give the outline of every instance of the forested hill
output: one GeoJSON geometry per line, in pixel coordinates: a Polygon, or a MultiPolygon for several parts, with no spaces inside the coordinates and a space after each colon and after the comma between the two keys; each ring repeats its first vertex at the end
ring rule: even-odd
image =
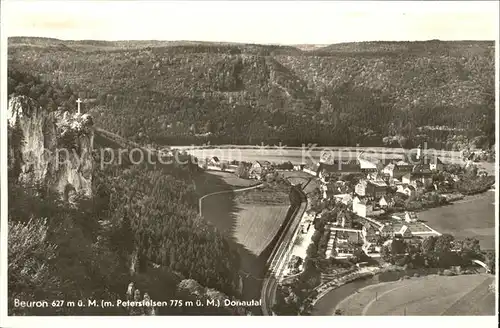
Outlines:
{"type": "MultiPolygon", "coordinates": [[[[196,173],[192,165],[151,165],[147,163],[129,166],[100,160],[101,155],[110,153],[98,148],[111,146],[101,143],[103,138],[95,138],[93,164],[91,195],[77,195],[72,199],[64,197],[45,185],[50,179],[33,183],[19,180],[13,153],[9,152],[9,273],[9,313],[17,315],[90,314],[123,314],[123,309],[101,309],[94,307],[59,307],[43,308],[13,307],[13,299],[83,301],[101,299],[112,301],[120,297],[131,280],[156,301],[190,298],[180,284],[183,279],[193,279],[203,286],[220,291],[232,297],[238,296],[240,258],[221,233],[204,221],[198,214],[198,197],[192,183],[196,173]]],[[[75,94],[70,87],[60,89],[60,85],[42,81],[28,74],[9,69],[9,88],[19,95],[35,97],[36,105],[44,104],[39,111],[72,108],[75,94]]],[[[9,147],[23,144],[23,135],[17,136],[9,124],[9,147]],[[12,143],[14,137],[20,141],[12,143]]],[[[216,308],[198,310],[202,313],[229,314],[240,309],[216,308]]],[[[177,307],[159,309],[159,314],[184,314],[183,310],[177,307]]],[[[28,125],[32,127],[44,126],[42,116],[18,116],[17,126],[21,120],[40,119],[39,125],[28,125]]],[[[41,165],[34,165],[31,170],[39,170],[41,165]]]]}
{"type": "Polygon", "coordinates": [[[474,41],[446,42],[436,40],[421,42],[374,42],[339,44],[303,51],[295,47],[244,44],[189,42],[140,41],[105,42],[101,41],[66,41],[36,38],[10,38],[9,43],[9,67],[31,71],[45,81],[55,81],[76,92],[87,101],[85,108],[93,113],[97,125],[138,142],[163,144],[218,143],[247,144],[276,144],[280,141],[289,146],[312,142],[327,145],[400,146],[427,141],[431,147],[452,148],[473,139],[478,147],[489,147],[494,141],[494,42],[474,41]]]}

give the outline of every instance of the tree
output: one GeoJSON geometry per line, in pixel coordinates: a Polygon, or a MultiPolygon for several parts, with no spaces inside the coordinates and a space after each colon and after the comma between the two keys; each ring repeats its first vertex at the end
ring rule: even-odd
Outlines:
{"type": "Polygon", "coordinates": [[[248,167],[245,163],[241,162],[240,162],[237,169],[236,173],[238,177],[242,178],[247,179],[249,175],[249,171],[248,167]]]}
{"type": "Polygon", "coordinates": [[[448,267],[454,263],[454,257],[451,251],[452,245],[453,240],[454,242],[454,237],[449,234],[444,234],[439,236],[438,236],[436,241],[435,248],[435,253],[439,266],[444,268],[448,267]]]}
{"type": "Polygon", "coordinates": [[[290,161],[286,162],[285,162],[280,165],[279,166],[280,169],[285,170],[292,170],[294,166],[293,165],[290,161]]]}
{"type": "Polygon", "coordinates": [[[205,125],[204,127],[205,133],[211,133],[215,132],[215,127],[212,121],[210,120],[208,120],[205,125]]]}
{"type": "Polygon", "coordinates": [[[469,178],[473,178],[477,176],[478,170],[478,169],[477,165],[472,164],[472,165],[467,166],[466,171],[466,176],[469,178]]]}
{"type": "Polygon", "coordinates": [[[354,263],[357,263],[364,262],[370,259],[366,254],[361,248],[362,247],[356,247],[353,253],[352,260],[353,258],[354,263]]]}
{"type": "Polygon", "coordinates": [[[9,296],[9,311],[13,314],[27,314],[31,312],[29,308],[21,310],[16,307],[12,306],[14,299],[32,300],[36,301],[40,299],[49,299],[56,296],[60,286],[58,277],[53,274],[53,269],[50,264],[57,255],[56,246],[47,242],[47,236],[48,228],[45,219],[35,219],[25,223],[14,223],[9,220],[8,257],[9,255],[8,272],[9,296]]]}
{"type": "Polygon", "coordinates": [[[494,250],[490,250],[486,252],[485,251],[484,258],[485,263],[490,269],[491,273],[495,274],[495,268],[496,270],[495,263],[496,263],[495,252],[494,250]]]}
{"type": "Polygon", "coordinates": [[[426,256],[432,256],[434,253],[437,237],[435,236],[429,236],[422,241],[422,245],[421,247],[422,249],[422,253],[426,256]]]}
{"type": "Polygon", "coordinates": [[[435,247],[435,252],[438,254],[444,254],[451,251],[452,243],[454,241],[454,237],[450,234],[443,234],[439,236],[438,236],[436,240],[435,247]]]}
{"type": "Polygon", "coordinates": [[[393,263],[393,258],[392,254],[391,249],[388,245],[383,245],[381,249],[381,256],[384,261],[389,263],[393,263]]]}
{"type": "Polygon", "coordinates": [[[480,257],[481,251],[479,240],[475,238],[471,238],[467,237],[466,239],[461,242],[461,256],[464,262],[467,263],[474,259],[478,259],[480,257]]]}
{"type": "Polygon", "coordinates": [[[391,244],[391,252],[392,256],[395,256],[400,254],[404,254],[406,250],[406,245],[404,241],[400,239],[393,239],[392,243],[391,244]]]}
{"type": "Polygon", "coordinates": [[[306,253],[307,257],[313,259],[311,258],[315,258],[317,255],[318,250],[315,244],[313,243],[311,243],[308,247],[306,253]]]}

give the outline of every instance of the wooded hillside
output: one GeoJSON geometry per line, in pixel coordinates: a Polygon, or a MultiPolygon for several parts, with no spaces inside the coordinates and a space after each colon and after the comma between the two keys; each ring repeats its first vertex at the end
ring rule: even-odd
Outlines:
{"type": "Polygon", "coordinates": [[[494,42],[471,41],[453,42],[432,41],[420,42],[373,42],[333,45],[308,52],[296,48],[258,45],[203,43],[172,43],[156,41],[130,42],[63,41],[50,39],[12,38],[9,42],[9,67],[31,71],[43,80],[60,83],[64,88],[74,90],[89,101],[84,107],[96,114],[96,124],[136,141],[172,144],[188,144],[193,143],[274,144],[280,141],[289,146],[312,142],[326,145],[399,146],[401,139],[406,143],[427,141],[431,147],[451,148],[457,136],[480,137],[479,146],[490,147],[494,140],[494,42]],[[441,127],[440,133],[430,133],[422,127],[441,127]]]}

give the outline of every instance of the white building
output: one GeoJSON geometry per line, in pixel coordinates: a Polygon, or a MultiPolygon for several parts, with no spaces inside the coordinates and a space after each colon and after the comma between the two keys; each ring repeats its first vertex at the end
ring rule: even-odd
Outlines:
{"type": "Polygon", "coordinates": [[[353,212],[358,215],[362,217],[366,217],[372,215],[373,213],[373,206],[368,200],[364,199],[360,199],[359,197],[355,197],[353,201],[353,212]]]}

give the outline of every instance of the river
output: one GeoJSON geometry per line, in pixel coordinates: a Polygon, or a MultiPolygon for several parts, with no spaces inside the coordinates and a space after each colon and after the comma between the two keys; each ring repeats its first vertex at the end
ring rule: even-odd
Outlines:
{"type": "MultiPolygon", "coordinates": [[[[462,239],[468,237],[476,237],[480,242],[481,249],[495,249],[495,191],[489,191],[484,193],[472,196],[467,196],[462,200],[447,206],[430,209],[419,213],[419,219],[423,220],[434,229],[442,233],[450,233],[458,239],[462,239]]],[[[384,274],[352,282],[339,287],[328,293],[317,302],[313,311],[313,315],[332,315],[337,305],[347,297],[362,288],[371,285],[376,284],[380,282],[397,280],[401,274],[393,273],[384,273],[384,274]]]]}
{"type": "MultiPolygon", "coordinates": [[[[435,275],[436,270],[429,270],[425,273],[418,270],[411,270],[404,272],[387,272],[348,283],[330,291],[315,303],[312,315],[334,315],[336,308],[343,310],[345,315],[363,315],[370,305],[377,297],[373,290],[379,290],[378,294],[381,308],[393,309],[385,314],[394,315],[404,315],[407,306],[411,315],[435,315],[439,313],[444,314],[464,315],[476,313],[480,315],[493,315],[496,309],[494,293],[487,290],[489,284],[494,281],[494,276],[482,273],[474,275],[460,275],[452,277],[442,277],[435,275]],[[395,282],[405,276],[411,279],[404,283],[395,282]],[[384,295],[391,292],[395,293],[383,300],[384,295]],[[401,290],[406,287],[406,291],[397,295],[397,290],[401,290]],[[414,278],[413,273],[419,273],[422,277],[414,278]],[[385,284],[394,281],[397,287],[385,284]],[[389,297],[392,301],[392,306],[388,301],[389,297]],[[398,314],[393,310],[398,308],[402,311],[396,311],[398,314]],[[374,289],[365,288],[373,285],[374,289]]],[[[382,310],[378,315],[384,315],[382,310]]]]}
{"type": "MultiPolygon", "coordinates": [[[[201,147],[183,146],[173,147],[178,149],[183,150],[200,159],[208,158],[216,156],[221,160],[228,161],[242,161],[251,162],[261,160],[266,160],[271,162],[280,163],[287,161],[297,164],[313,161],[318,162],[322,153],[327,152],[331,154],[335,159],[349,160],[353,160],[357,158],[361,155],[366,158],[381,159],[402,159],[406,151],[401,148],[369,147],[308,147],[264,146],[260,147],[252,146],[228,146],[201,147]]],[[[436,154],[443,162],[452,163],[463,163],[460,152],[452,151],[439,151],[430,149],[425,151],[429,154],[436,154]]]]}

